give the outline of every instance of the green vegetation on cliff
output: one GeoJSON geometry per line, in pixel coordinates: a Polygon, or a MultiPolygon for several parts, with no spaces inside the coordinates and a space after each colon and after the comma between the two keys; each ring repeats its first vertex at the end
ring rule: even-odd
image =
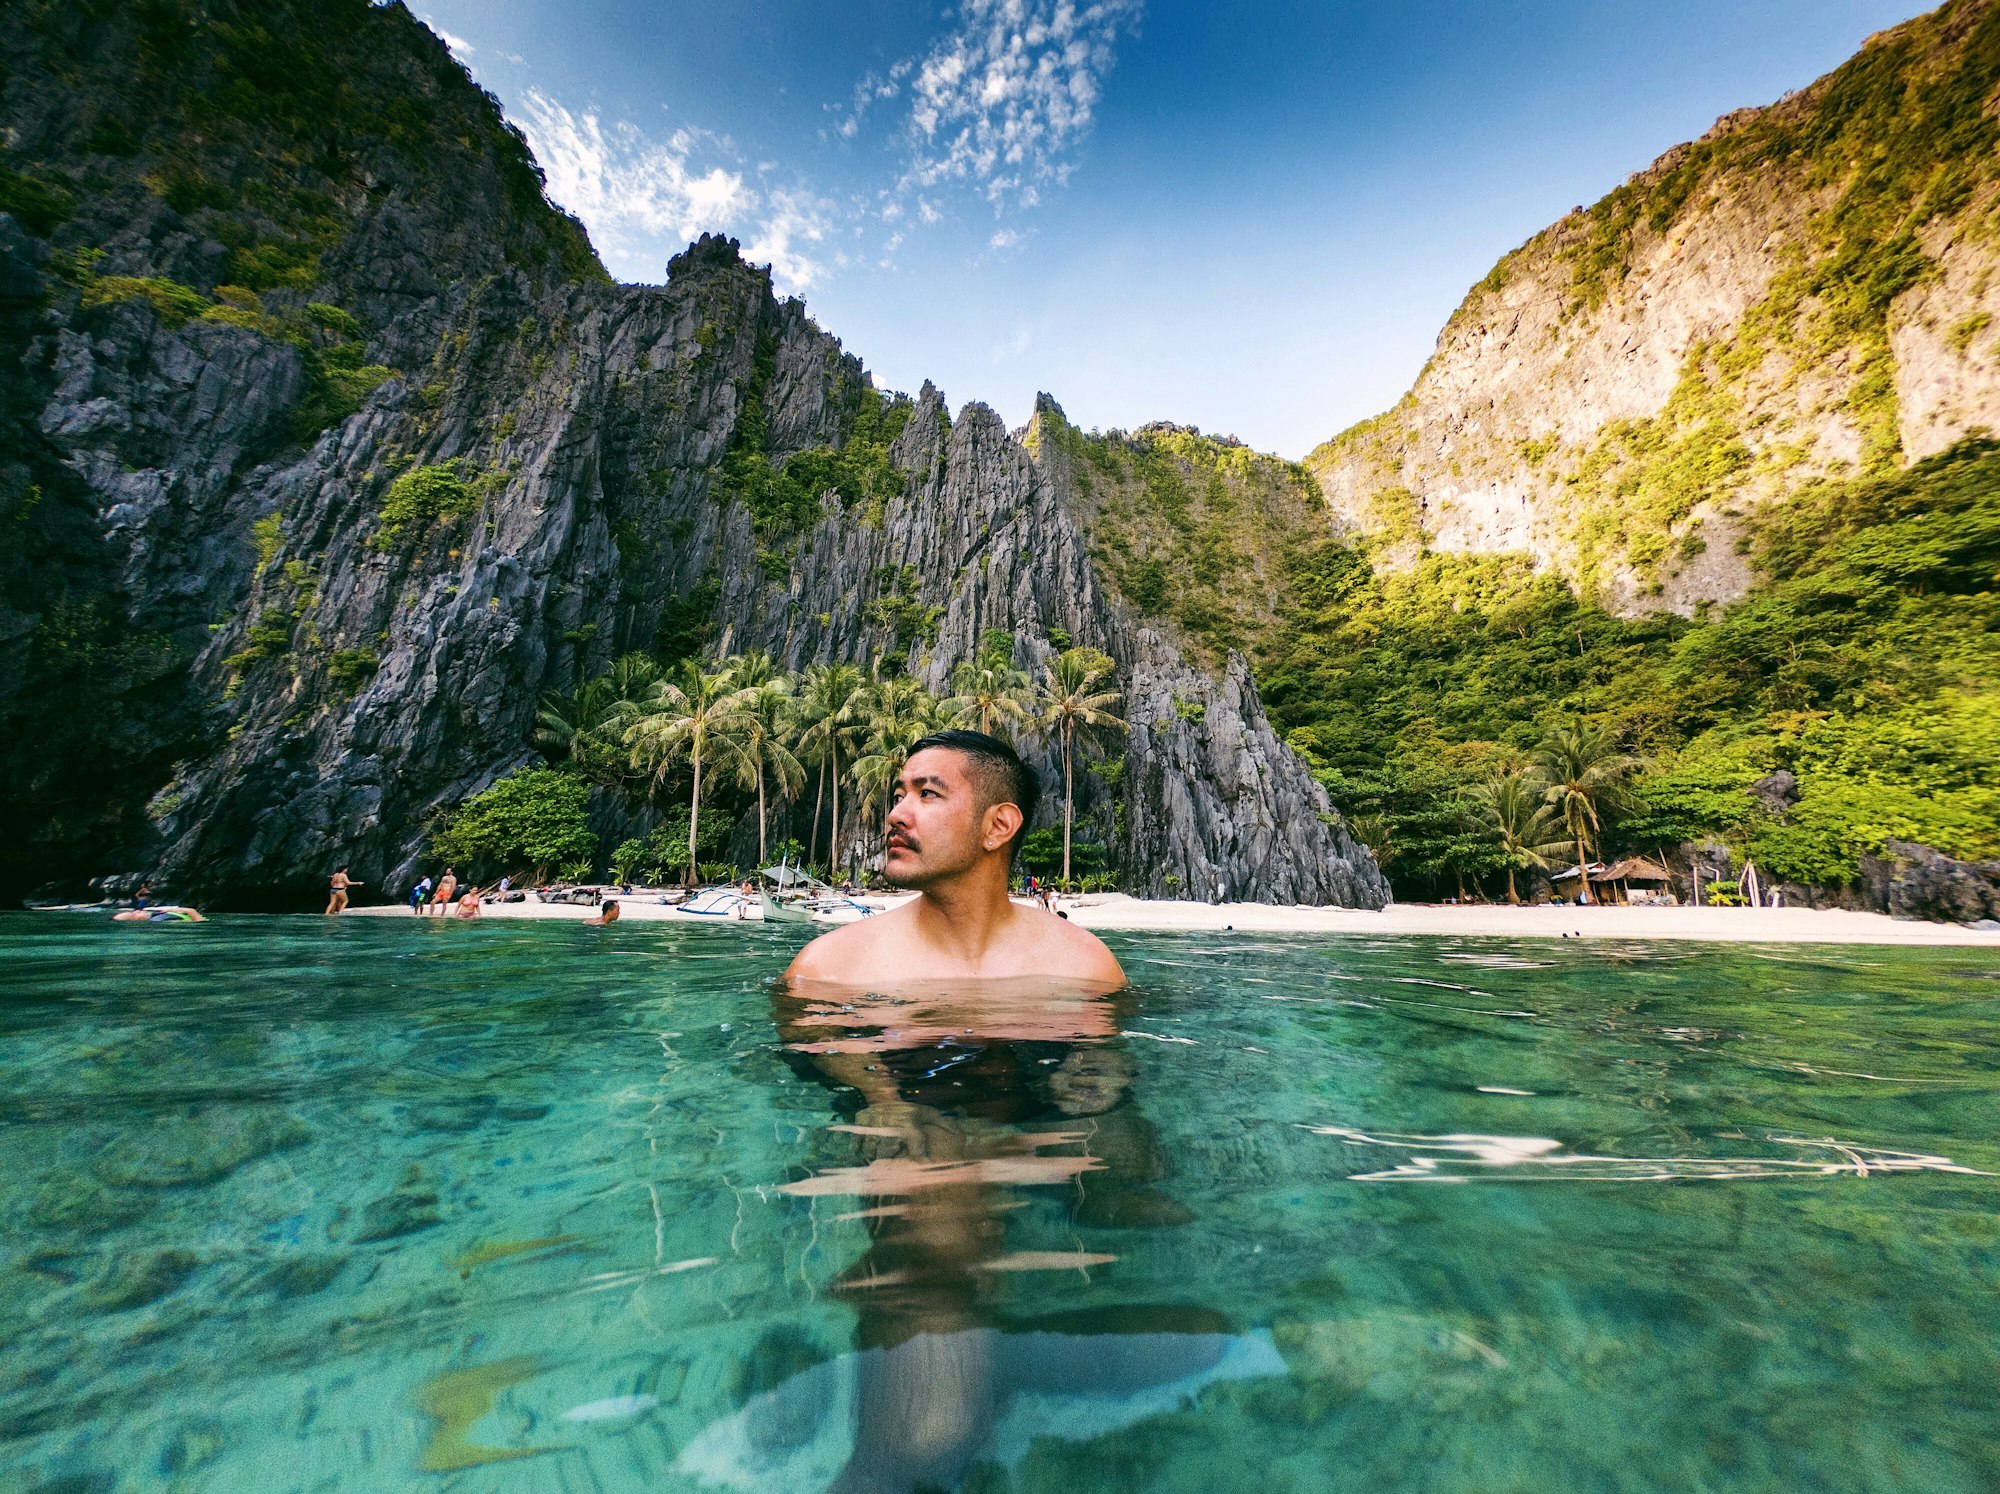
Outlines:
{"type": "Polygon", "coordinates": [[[1250,450],[1239,443],[1164,423],[1131,432],[1083,433],[1046,405],[1037,420],[1035,440],[1055,444],[1066,455],[1076,489],[1087,505],[1093,557],[1120,596],[1142,615],[1171,619],[1194,654],[1214,666],[1259,635],[1277,604],[1293,544],[1317,523],[1322,506],[1317,486],[1301,466],[1250,450]]]}
{"type": "Polygon", "coordinates": [[[1500,845],[1477,811],[1481,786],[1521,765],[1551,732],[1579,720],[1609,731],[1647,763],[1609,843],[1646,851],[1711,837],[1745,850],[1780,879],[1841,884],[1888,838],[1916,840],[1961,857],[2000,856],[2000,791],[1991,780],[2000,734],[2000,446],[1978,441],[1891,476],[1817,484],[1759,518],[1752,553],[1760,581],[1748,599],[1709,620],[1615,618],[1518,558],[1428,555],[1413,569],[1375,571],[1365,550],[1323,539],[1298,550],[1282,612],[1257,653],[1269,713],[1377,847],[1406,891],[1435,893],[1500,870],[1500,845]],[[1796,777],[1796,803],[1775,813],[1748,789],[1781,769],[1796,777]]]}
{"type": "Polygon", "coordinates": [[[759,335],[730,446],[721,466],[721,495],[744,504],[759,538],[775,556],[777,544],[818,522],[824,497],[831,493],[866,522],[879,522],[883,503],[904,491],[904,476],[889,460],[889,450],[915,407],[905,396],[886,396],[863,382],[851,387],[845,435],[838,447],[816,446],[775,459],[771,450],[765,404],[776,369],[777,337],[767,330],[759,335]]]}
{"type": "MultiPolygon", "coordinates": [[[[1506,256],[1455,312],[1435,358],[1402,406],[1327,443],[1310,459],[1359,525],[1370,526],[1371,497],[1412,490],[1437,517],[1470,490],[1524,495],[1538,525],[1534,543],[1591,594],[1657,596],[1714,540],[1727,544],[1743,511],[1818,478],[1886,475],[1908,459],[1899,389],[1970,388],[1976,406],[1985,375],[1970,345],[1991,320],[1983,309],[2000,223],[2000,4],[1955,0],[1877,36],[1834,72],[1765,108],[1740,110],[1506,256]],[[1670,391],[1654,381],[1665,359],[1678,366],[1670,391]],[[1972,367],[1935,368],[1945,349],[1972,367]]],[[[1977,415],[1927,399],[1914,426],[1930,450],[1955,433],[1978,433],[1977,415]]],[[[1730,595],[1731,581],[1693,575],[1693,595],[1730,595]]],[[[1479,535],[1462,525],[1452,539],[1479,545],[1479,535]]]]}

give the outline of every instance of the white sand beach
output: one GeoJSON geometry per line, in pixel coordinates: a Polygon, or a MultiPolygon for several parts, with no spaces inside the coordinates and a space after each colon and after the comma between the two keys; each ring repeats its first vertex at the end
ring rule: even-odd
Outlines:
{"type": "MultiPolygon", "coordinates": [[[[1347,936],[1567,937],[1731,942],[2000,947],[2000,931],[1894,918],[1875,913],[1834,910],[1611,906],[1597,907],[1397,904],[1381,911],[1243,903],[1211,904],[1186,901],[1146,901],[1119,893],[1060,899],[1059,904],[1079,925],[1096,930],[1321,934],[1347,936]]],[[[594,908],[528,901],[485,906],[484,918],[582,920],[596,916],[594,908]]],[[[728,919],[700,920],[671,912],[652,893],[620,898],[622,922],[729,923],[728,919]]],[[[349,916],[413,917],[404,906],[350,908],[349,916]]],[[[884,909],[904,900],[898,896],[870,896],[860,900],[884,909]]]]}

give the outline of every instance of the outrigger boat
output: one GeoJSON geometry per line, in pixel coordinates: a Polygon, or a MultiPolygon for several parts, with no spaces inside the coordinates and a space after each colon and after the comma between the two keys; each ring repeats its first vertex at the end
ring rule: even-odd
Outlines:
{"type": "Polygon", "coordinates": [[[766,886],[759,889],[760,912],[765,921],[800,924],[835,924],[851,922],[871,915],[877,910],[871,906],[843,896],[829,885],[782,861],[777,868],[764,868],[760,874],[766,883],[775,884],[778,890],[775,894],[766,886]]]}
{"type": "Polygon", "coordinates": [[[763,880],[757,893],[747,895],[735,885],[706,888],[680,902],[664,904],[670,917],[717,922],[751,921],[808,924],[836,924],[854,921],[875,913],[875,907],[841,895],[832,887],[782,862],[778,867],[766,867],[757,874],[763,880]]]}

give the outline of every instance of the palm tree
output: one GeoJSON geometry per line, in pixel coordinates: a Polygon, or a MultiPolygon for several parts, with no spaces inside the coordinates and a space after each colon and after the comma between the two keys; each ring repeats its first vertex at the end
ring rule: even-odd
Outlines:
{"type": "Polygon", "coordinates": [[[1102,652],[1087,646],[1067,649],[1045,668],[1044,681],[1034,697],[1035,713],[1041,727],[1057,736],[1063,761],[1065,786],[1063,880],[1070,877],[1074,760],[1079,743],[1088,746],[1093,735],[1102,731],[1127,729],[1127,723],[1112,712],[1120,703],[1119,691],[1099,688],[1109,681],[1116,663],[1102,652]]]}
{"type": "Polygon", "coordinates": [[[1547,786],[1543,792],[1546,803],[1559,817],[1577,854],[1580,902],[1589,903],[1587,866],[1590,843],[1601,830],[1604,817],[1622,804],[1627,779],[1642,766],[1641,760],[1622,752],[1611,732],[1578,724],[1554,730],[1536,753],[1536,767],[1547,786]]]}
{"type": "Polygon", "coordinates": [[[738,688],[729,669],[705,670],[691,659],[674,675],[657,680],[623,735],[635,770],[650,770],[657,785],[677,762],[686,759],[691,763],[693,780],[690,821],[687,884],[693,886],[699,876],[696,855],[704,765],[719,760],[733,764],[740,754],[749,693],[738,688]]]}
{"type": "Polygon", "coordinates": [[[759,683],[754,680],[756,672],[753,655],[748,668],[736,676],[743,684],[746,700],[737,752],[739,780],[745,788],[754,786],[757,797],[758,845],[759,866],[765,863],[767,848],[766,778],[771,779],[786,802],[803,787],[804,768],[785,740],[792,730],[792,683],[789,677],[771,673],[759,683]]]}
{"type": "Polygon", "coordinates": [[[738,688],[750,689],[762,686],[775,680],[789,683],[789,678],[764,650],[759,649],[731,656],[723,660],[721,666],[729,671],[738,688]]]}
{"type": "Polygon", "coordinates": [[[531,734],[532,743],[552,762],[573,761],[595,780],[609,784],[619,782],[628,763],[618,745],[636,707],[648,698],[661,673],[659,664],[647,655],[634,652],[619,657],[607,673],[583,683],[573,693],[545,692],[531,734]]]}
{"type": "Polygon", "coordinates": [[[830,777],[832,788],[832,832],[829,843],[829,869],[838,872],[832,864],[838,857],[840,759],[843,748],[850,748],[858,734],[859,717],[868,680],[859,668],[845,663],[808,666],[803,676],[799,718],[803,726],[798,741],[802,752],[821,763],[823,784],[830,777]]]}
{"type": "Polygon", "coordinates": [[[951,680],[952,695],[941,703],[953,726],[976,725],[978,730],[990,735],[1000,719],[1023,720],[1027,718],[1030,676],[1012,667],[1005,658],[988,654],[980,659],[963,662],[954,669],[951,680]]]}
{"type": "Polygon", "coordinates": [[[861,717],[863,736],[852,770],[857,788],[862,794],[862,813],[871,815],[880,808],[886,825],[889,791],[913,741],[918,740],[936,728],[940,713],[940,703],[915,678],[899,676],[879,681],[867,693],[861,717]]]}
{"type": "Polygon", "coordinates": [[[1545,800],[1547,784],[1531,772],[1518,770],[1498,774],[1469,791],[1477,823],[1496,836],[1505,861],[1509,904],[1520,904],[1515,879],[1516,869],[1548,868],[1567,845],[1558,836],[1560,827],[1554,811],[1545,800]]]}

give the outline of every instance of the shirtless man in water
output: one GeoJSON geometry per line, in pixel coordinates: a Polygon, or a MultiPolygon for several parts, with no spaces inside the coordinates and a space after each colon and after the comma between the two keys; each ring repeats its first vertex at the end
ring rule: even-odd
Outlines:
{"type": "Polygon", "coordinates": [[[1008,744],[982,733],[952,729],[915,742],[896,781],[887,825],[886,880],[921,894],[897,909],[835,929],[809,944],[786,970],[788,980],[862,986],[887,980],[977,980],[1046,976],[1113,988],[1125,984],[1123,971],[1107,947],[1091,933],[1040,908],[1021,907],[1007,897],[1012,863],[1040,794],[1034,776],[1008,744]]]}
{"type": "MultiPolygon", "coordinates": [[[[1006,1265],[1006,1217],[1037,1184],[1051,1197],[1136,1215],[1153,1195],[1113,1159],[1142,1148],[1097,1145],[1100,1135],[1149,1134],[1126,1100],[1134,1069],[1115,1044],[1125,973],[1096,936],[1038,906],[1009,900],[1010,867],[1039,799],[1035,776],[1006,743],[978,732],[948,731],[916,741],[894,784],[883,874],[920,895],[900,907],[827,932],[796,956],[773,1003],[793,1064],[808,1065],[836,1087],[841,1122],[863,1163],[785,1185],[788,1191],[855,1198],[872,1243],[835,1286],[857,1308],[852,1454],[830,1494],[889,1494],[957,1486],[986,1444],[1012,1393],[1049,1366],[1021,1366],[1057,1334],[1009,1337],[990,1268],[1006,1265]]],[[[803,1378],[789,1396],[826,1399],[803,1378]]]]}

